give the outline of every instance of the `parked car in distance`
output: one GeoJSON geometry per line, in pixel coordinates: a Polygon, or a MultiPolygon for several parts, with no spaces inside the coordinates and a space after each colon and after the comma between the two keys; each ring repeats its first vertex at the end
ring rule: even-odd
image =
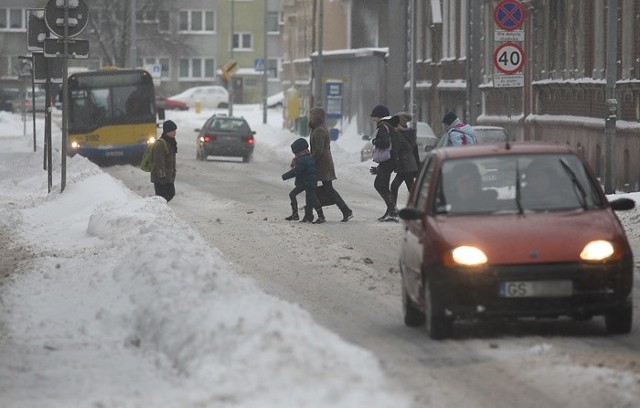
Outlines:
{"type": "Polygon", "coordinates": [[[404,237],[400,242],[400,265],[404,322],[408,326],[426,325],[429,336],[435,339],[450,337],[455,320],[479,320],[493,318],[555,318],[566,316],[580,321],[603,315],[607,333],[628,334],[632,326],[633,255],[624,230],[614,211],[632,209],[636,203],[630,198],[620,198],[609,201],[584,159],[570,145],[511,143],[510,146],[492,145],[459,146],[433,150],[427,156],[407,203],[398,213],[405,223],[404,237]],[[485,177],[497,173],[501,177],[485,177]]]}
{"type": "MultiPolygon", "coordinates": [[[[47,106],[46,94],[44,89],[35,89],[35,112],[44,112],[47,106]]],[[[32,95],[34,95],[31,89],[27,89],[26,95],[24,101],[23,101],[26,112],[33,112],[33,102],[32,95]]],[[[19,112],[22,107],[18,107],[19,112]]]]}
{"type": "Polygon", "coordinates": [[[176,110],[185,111],[189,109],[188,105],[184,102],[177,100],[169,98],[157,92],[155,93],[156,101],[156,107],[159,109],[172,110],[176,110]]]}
{"type": "MultiPolygon", "coordinates": [[[[416,131],[418,151],[421,162],[428,152],[434,148],[438,144],[438,139],[429,125],[425,122],[416,122],[416,131]]],[[[371,141],[371,136],[366,135],[361,138],[366,141],[365,145],[361,148],[361,161],[366,161],[372,159],[373,153],[373,145],[371,141]]]]}
{"type": "Polygon", "coordinates": [[[15,111],[19,105],[20,94],[20,90],[15,88],[0,88],[0,111],[6,111],[11,112],[15,111]]]}
{"type": "Polygon", "coordinates": [[[428,152],[435,148],[438,142],[438,138],[437,137],[428,123],[424,122],[416,122],[416,129],[418,150],[421,163],[423,161],[428,152]]]}
{"type": "Polygon", "coordinates": [[[169,99],[183,102],[190,108],[195,108],[196,103],[200,102],[201,108],[210,109],[224,108],[228,106],[229,94],[227,90],[222,86],[213,85],[209,86],[199,86],[190,88],[178,94],[169,97],[169,99]]]}
{"type": "Polygon", "coordinates": [[[476,141],[478,144],[497,143],[503,143],[508,140],[508,136],[506,131],[504,128],[495,126],[472,126],[476,137],[476,141]]]}
{"type": "Polygon", "coordinates": [[[250,127],[247,121],[241,117],[232,117],[221,115],[214,115],[207,120],[201,129],[195,129],[198,133],[197,140],[197,151],[196,158],[199,160],[206,160],[208,156],[213,156],[242,157],[244,163],[250,162],[254,149],[255,142],[254,138],[255,132],[250,127]]]}
{"type": "MultiPolygon", "coordinates": [[[[475,136],[477,144],[500,143],[505,143],[508,139],[508,135],[505,129],[501,127],[495,126],[482,126],[472,126],[475,136]]],[[[448,132],[445,132],[440,138],[439,142],[437,144],[438,148],[447,146],[448,136],[448,132]]]]}

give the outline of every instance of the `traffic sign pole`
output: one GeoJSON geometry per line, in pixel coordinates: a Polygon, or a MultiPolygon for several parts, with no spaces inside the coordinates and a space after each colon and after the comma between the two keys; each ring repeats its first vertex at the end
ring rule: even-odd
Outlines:
{"type": "Polygon", "coordinates": [[[519,0],[501,0],[495,8],[493,16],[495,24],[501,30],[496,30],[494,34],[494,40],[501,43],[495,50],[493,58],[496,69],[500,72],[493,75],[493,82],[494,88],[511,88],[507,91],[508,95],[508,124],[509,134],[512,134],[511,127],[511,109],[512,89],[524,87],[524,75],[520,73],[524,65],[526,59],[524,49],[516,42],[524,42],[525,36],[523,30],[519,30],[524,23],[526,14],[526,9],[519,0]]]}
{"type": "Polygon", "coordinates": [[[525,56],[523,48],[519,45],[510,41],[509,43],[504,43],[497,47],[494,53],[494,65],[499,71],[505,74],[513,74],[519,71],[523,68],[525,60],[525,56]]]}

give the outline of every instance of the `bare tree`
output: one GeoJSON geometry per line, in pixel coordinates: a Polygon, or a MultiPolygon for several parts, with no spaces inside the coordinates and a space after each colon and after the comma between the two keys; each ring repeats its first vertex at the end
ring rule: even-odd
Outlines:
{"type": "Polygon", "coordinates": [[[174,23],[169,18],[175,15],[176,6],[174,1],[164,0],[137,0],[137,16],[131,16],[130,7],[130,0],[108,0],[110,1],[91,2],[89,6],[91,16],[89,33],[87,37],[99,47],[95,50],[102,59],[103,64],[121,67],[126,66],[131,44],[131,17],[138,19],[136,44],[140,56],[147,51],[153,55],[157,55],[160,50],[169,55],[175,55],[178,50],[184,50],[190,47],[180,41],[180,37],[175,34],[176,30],[170,25],[174,23]]]}

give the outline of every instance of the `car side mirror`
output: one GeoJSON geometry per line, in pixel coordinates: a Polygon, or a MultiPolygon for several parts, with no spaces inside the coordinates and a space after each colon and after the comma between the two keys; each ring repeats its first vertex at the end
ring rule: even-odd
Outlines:
{"type": "Polygon", "coordinates": [[[404,220],[406,221],[422,219],[424,212],[421,210],[414,208],[408,207],[401,209],[398,213],[399,217],[404,220]]]}
{"type": "Polygon", "coordinates": [[[635,202],[633,199],[627,198],[619,198],[612,201],[610,201],[611,208],[615,211],[623,211],[633,209],[635,206],[635,202]]]}
{"type": "Polygon", "coordinates": [[[371,139],[372,138],[368,135],[363,135],[362,137],[362,141],[363,140],[367,141],[371,139]]]}
{"type": "Polygon", "coordinates": [[[198,133],[202,130],[200,128],[196,128],[195,130],[194,128],[194,132],[198,133]]]}
{"type": "Polygon", "coordinates": [[[165,109],[163,108],[159,108],[158,111],[158,118],[163,121],[165,120],[165,109]]]}

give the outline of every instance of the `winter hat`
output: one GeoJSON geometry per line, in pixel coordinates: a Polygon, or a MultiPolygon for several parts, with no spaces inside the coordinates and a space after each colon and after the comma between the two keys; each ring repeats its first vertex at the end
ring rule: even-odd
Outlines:
{"type": "Polygon", "coordinates": [[[378,105],[374,107],[370,116],[372,117],[381,118],[391,115],[389,110],[386,106],[382,105],[378,105]]]}
{"type": "Polygon", "coordinates": [[[291,149],[294,154],[296,154],[306,149],[308,149],[309,146],[307,141],[303,138],[297,138],[291,145],[291,149]]]}
{"type": "Polygon", "coordinates": [[[449,126],[457,119],[458,119],[457,115],[453,112],[449,112],[444,115],[442,122],[448,126],[449,126]]]}
{"type": "Polygon", "coordinates": [[[407,127],[407,123],[411,121],[412,120],[412,116],[410,113],[406,112],[399,112],[395,115],[399,117],[399,125],[403,127],[407,127]]]}
{"type": "Polygon", "coordinates": [[[173,121],[169,120],[168,120],[163,123],[163,132],[166,133],[172,131],[177,130],[177,126],[173,121]]]}

